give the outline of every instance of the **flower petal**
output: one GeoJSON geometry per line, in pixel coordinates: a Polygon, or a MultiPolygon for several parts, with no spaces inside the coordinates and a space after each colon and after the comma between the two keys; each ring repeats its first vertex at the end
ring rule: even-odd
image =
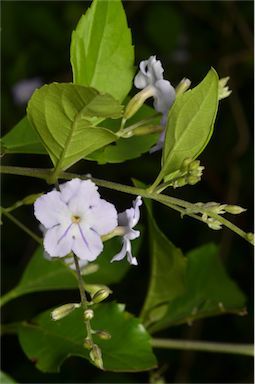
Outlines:
{"type": "Polygon", "coordinates": [[[165,137],[165,131],[164,129],[161,133],[159,138],[155,146],[152,147],[149,152],[152,153],[153,153],[162,149],[164,145],[165,137]]]}
{"type": "Polygon", "coordinates": [[[72,224],[71,224],[67,227],[62,226],[64,225],[59,225],[49,229],[46,233],[44,239],[44,247],[46,252],[52,257],[63,257],[67,255],[71,252],[72,248],[73,241],[74,241],[72,237],[73,230],[72,229],[72,224]]]}
{"type": "Polygon", "coordinates": [[[92,261],[96,259],[98,255],[102,252],[103,248],[103,244],[99,235],[94,231],[88,228],[87,225],[83,225],[82,223],[78,225],[79,229],[79,235],[75,236],[75,239],[73,243],[72,249],[75,254],[81,259],[84,260],[92,261]]]}
{"type": "Polygon", "coordinates": [[[123,238],[123,245],[121,251],[117,254],[111,259],[111,262],[115,261],[119,261],[126,257],[128,242],[130,245],[130,240],[129,240],[125,238],[123,238]]]}
{"type": "Polygon", "coordinates": [[[157,81],[154,85],[156,89],[156,92],[154,98],[154,106],[155,110],[164,114],[167,113],[174,101],[176,96],[174,87],[171,85],[169,81],[161,79],[157,81]]]}
{"type": "Polygon", "coordinates": [[[114,230],[118,224],[117,213],[116,209],[114,205],[102,199],[100,199],[98,203],[89,210],[86,214],[86,221],[90,227],[94,230],[100,235],[104,235],[114,230]]]}
{"type": "Polygon", "coordinates": [[[61,196],[60,192],[56,191],[53,191],[41,196],[35,201],[34,206],[34,213],[37,219],[48,229],[60,223],[68,221],[71,215],[69,210],[65,203],[61,200],[61,196]]]}
{"type": "Polygon", "coordinates": [[[77,199],[79,201],[83,199],[82,205],[88,205],[97,200],[101,197],[100,196],[97,190],[99,188],[90,180],[83,180],[76,178],[61,185],[60,184],[61,197],[65,202],[69,204],[70,209],[72,209],[72,206],[77,205],[77,199]]]}

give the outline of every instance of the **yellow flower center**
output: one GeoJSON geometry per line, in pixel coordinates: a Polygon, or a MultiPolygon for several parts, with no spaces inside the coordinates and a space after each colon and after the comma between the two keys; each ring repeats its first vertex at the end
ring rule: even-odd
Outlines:
{"type": "Polygon", "coordinates": [[[74,215],[72,217],[72,222],[78,224],[79,223],[81,219],[80,216],[74,215]]]}

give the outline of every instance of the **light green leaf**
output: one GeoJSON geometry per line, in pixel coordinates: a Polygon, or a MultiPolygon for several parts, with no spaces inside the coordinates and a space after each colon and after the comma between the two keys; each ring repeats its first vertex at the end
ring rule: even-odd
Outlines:
{"type": "MultiPolygon", "coordinates": [[[[104,369],[112,371],[128,371],[132,372],[153,369],[156,365],[156,360],[151,348],[150,342],[150,338],[140,321],[124,311],[124,306],[116,303],[107,303],[96,306],[94,310],[93,329],[105,329],[112,335],[111,339],[106,341],[100,339],[95,336],[95,342],[101,347],[104,365],[104,369]]],[[[19,331],[19,339],[21,346],[28,357],[36,363],[36,367],[44,372],[58,372],[63,361],[70,356],[77,356],[88,359],[89,351],[83,347],[83,343],[85,335],[82,309],[77,309],[67,317],[55,322],[51,320],[49,311],[43,313],[33,320],[33,323],[23,323],[19,331]]]]}
{"type": "Polygon", "coordinates": [[[149,231],[151,262],[151,273],[149,286],[145,302],[142,311],[142,317],[146,325],[153,322],[163,316],[165,308],[165,304],[182,294],[184,290],[184,277],[186,261],[180,249],[179,249],[162,233],[154,220],[151,207],[151,203],[145,200],[145,204],[148,212],[149,231]]]}
{"type": "Polygon", "coordinates": [[[8,375],[2,371],[0,371],[0,383],[3,384],[9,384],[16,383],[16,381],[8,375]]]}
{"type": "Polygon", "coordinates": [[[20,120],[18,124],[13,127],[5,136],[3,136],[1,140],[3,145],[4,151],[7,153],[17,153],[40,154],[45,154],[47,153],[42,144],[40,138],[29,122],[26,116],[21,120],[20,120]]]}
{"type": "Polygon", "coordinates": [[[128,93],[132,86],[132,81],[134,73],[134,50],[132,43],[130,30],[127,25],[126,15],[121,0],[94,0],[91,6],[81,18],[76,29],[72,34],[71,47],[71,61],[73,72],[73,82],[77,84],[94,87],[100,91],[109,93],[118,100],[122,101],[128,93]]]}
{"type": "Polygon", "coordinates": [[[194,88],[177,97],[176,101],[170,111],[167,124],[166,135],[162,158],[162,166],[161,175],[167,180],[166,176],[180,168],[184,159],[189,158],[195,159],[204,149],[209,141],[213,131],[213,127],[217,111],[218,103],[218,77],[213,67],[200,84],[194,88]]]}
{"type": "Polygon", "coordinates": [[[79,160],[99,148],[116,140],[116,136],[109,130],[95,125],[100,121],[98,118],[117,118],[121,116],[122,106],[109,95],[99,93],[94,89],[72,84],[64,83],[60,84],[56,83],[52,83],[41,88],[35,91],[29,102],[27,111],[29,120],[38,133],[55,167],[59,169],[66,169],[79,160]]]}
{"type": "Polygon", "coordinates": [[[185,292],[177,297],[170,301],[164,315],[159,322],[150,325],[149,328],[151,332],[159,331],[170,326],[176,325],[187,322],[189,323],[197,319],[204,317],[219,315],[227,313],[244,314],[245,297],[236,284],[227,274],[218,255],[218,247],[213,244],[207,244],[190,251],[187,255],[187,267],[185,275],[185,292]]]}
{"type": "MultiPolygon", "coordinates": [[[[96,160],[99,164],[112,163],[118,163],[139,157],[144,153],[148,152],[151,147],[156,143],[159,137],[159,134],[149,134],[144,136],[135,136],[128,138],[122,139],[124,138],[119,139],[116,143],[110,144],[100,149],[85,158],[91,160],[96,160]]],[[[136,113],[134,117],[128,120],[129,126],[145,119],[147,119],[155,115],[155,111],[150,107],[146,105],[143,105],[140,110],[136,113]]],[[[109,120],[104,122],[105,127],[110,129],[115,128],[115,130],[119,129],[120,124],[116,124],[116,127],[114,126],[116,122],[113,120],[109,120]]],[[[158,125],[160,121],[160,117],[156,117],[151,123],[152,124],[158,125]]]]}

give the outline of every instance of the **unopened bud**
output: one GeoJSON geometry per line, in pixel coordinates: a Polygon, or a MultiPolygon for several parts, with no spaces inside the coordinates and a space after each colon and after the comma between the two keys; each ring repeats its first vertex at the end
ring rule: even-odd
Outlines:
{"type": "Polygon", "coordinates": [[[187,171],[187,169],[192,162],[193,160],[190,158],[186,158],[182,163],[181,167],[181,171],[187,171]]]}
{"type": "Polygon", "coordinates": [[[98,368],[103,369],[104,369],[103,364],[101,349],[97,346],[99,345],[94,344],[91,351],[89,355],[92,361],[98,368]]]}
{"type": "Polygon", "coordinates": [[[246,236],[247,240],[252,244],[254,245],[254,234],[252,233],[247,233],[246,236]]]}
{"type": "Polygon", "coordinates": [[[75,309],[80,307],[82,305],[79,303],[70,303],[61,306],[55,309],[51,312],[51,317],[53,321],[59,320],[65,317],[75,310],[75,309]]]}
{"type": "Polygon", "coordinates": [[[94,311],[92,309],[88,309],[84,311],[84,319],[87,320],[91,320],[94,316],[94,311]]]}
{"type": "Polygon", "coordinates": [[[103,330],[100,330],[96,331],[96,334],[100,339],[105,340],[110,340],[112,336],[111,335],[108,331],[103,330]]]}
{"type": "Polygon", "coordinates": [[[85,348],[89,350],[91,350],[93,346],[93,343],[91,339],[87,338],[86,337],[83,344],[84,348],[85,348]]]}
{"type": "Polygon", "coordinates": [[[141,91],[136,94],[129,102],[124,112],[124,117],[123,115],[124,120],[127,120],[133,116],[141,107],[148,98],[153,96],[155,92],[155,90],[153,86],[151,85],[149,85],[141,91]]]}
{"type": "Polygon", "coordinates": [[[193,160],[189,165],[189,170],[197,170],[200,165],[200,161],[198,160],[193,160]]]}
{"type": "Polygon", "coordinates": [[[112,291],[108,288],[103,288],[98,291],[93,295],[92,300],[94,303],[98,303],[103,301],[104,300],[109,296],[112,291]]]}
{"type": "Polygon", "coordinates": [[[150,125],[146,126],[141,126],[133,129],[132,131],[132,135],[137,136],[142,136],[154,133],[162,132],[163,128],[162,126],[158,125],[150,125]]]}
{"type": "Polygon", "coordinates": [[[183,78],[180,83],[179,83],[175,89],[176,95],[176,97],[182,94],[189,89],[190,85],[191,85],[191,81],[187,78],[183,78]]]}
{"type": "Polygon", "coordinates": [[[185,177],[182,177],[178,178],[178,179],[174,181],[173,186],[173,188],[176,188],[181,187],[187,184],[187,181],[185,177]]]}
{"type": "Polygon", "coordinates": [[[212,218],[208,218],[207,223],[208,227],[214,230],[220,230],[222,228],[222,224],[218,221],[212,218]]]}
{"type": "Polygon", "coordinates": [[[226,77],[219,80],[218,89],[218,100],[224,99],[225,98],[229,96],[232,92],[227,85],[226,85],[229,79],[229,77],[226,77]]]}
{"type": "Polygon", "coordinates": [[[201,179],[200,177],[191,175],[187,177],[187,183],[191,185],[193,185],[200,181],[201,179]]]}
{"type": "Polygon", "coordinates": [[[233,214],[239,214],[247,210],[239,206],[235,205],[226,205],[225,210],[227,212],[233,214]]]}

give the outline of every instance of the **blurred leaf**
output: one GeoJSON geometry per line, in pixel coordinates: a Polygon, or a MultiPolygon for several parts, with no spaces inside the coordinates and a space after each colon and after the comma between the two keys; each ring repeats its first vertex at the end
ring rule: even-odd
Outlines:
{"type": "Polygon", "coordinates": [[[170,326],[192,321],[200,318],[228,313],[243,314],[245,302],[245,297],[234,281],[228,276],[218,256],[218,247],[213,244],[207,244],[190,251],[187,255],[187,265],[185,277],[185,292],[179,296],[170,301],[164,315],[158,323],[151,324],[149,328],[151,332],[159,331],[170,326]]]}
{"type": "Polygon", "coordinates": [[[115,118],[120,117],[122,110],[122,106],[108,94],[99,94],[95,89],[67,83],[53,83],[44,86],[34,92],[29,102],[27,111],[29,120],[37,131],[55,166],[61,169],[66,169],[83,157],[91,153],[97,149],[111,142],[116,140],[116,136],[110,131],[96,125],[99,121],[97,117],[104,118],[110,117],[115,118]]]}
{"type": "MultiPolygon", "coordinates": [[[[128,371],[132,372],[153,369],[156,365],[156,360],[151,348],[149,335],[139,321],[128,313],[124,311],[124,305],[113,303],[107,303],[96,306],[94,310],[93,327],[96,329],[106,329],[113,337],[109,340],[102,340],[94,336],[95,341],[101,349],[105,369],[113,371],[128,371]]],[[[19,339],[21,346],[28,357],[35,363],[37,368],[44,372],[58,372],[63,361],[68,357],[72,355],[89,359],[89,351],[83,347],[83,341],[85,336],[82,309],[77,309],[68,316],[58,321],[52,321],[50,315],[51,311],[44,312],[32,321],[34,323],[23,323],[19,331],[19,339]]]]}
{"type": "Polygon", "coordinates": [[[40,138],[29,122],[26,116],[21,120],[20,120],[18,124],[13,127],[1,140],[4,147],[5,152],[10,153],[20,153],[41,154],[45,154],[47,153],[42,144],[40,138]]]}
{"type": "MultiPolygon", "coordinates": [[[[151,134],[143,136],[134,136],[129,138],[121,139],[98,150],[87,156],[86,159],[91,160],[96,160],[99,164],[114,163],[118,163],[122,162],[139,157],[144,153],[148,152],[151,147],[156,143],[159,137],[159,134],[151,134]]],[[[150,107],[144,104],[138,112],[128,121],[130,126],[135,123],[142,120],[147,119],[155,115],[155,111],[150,107]]],[[[113,120],[108,120],[104,122],[104,126],[109,129],[117,123],[113,120]]],[[[157,117],[153,120],[153,124],[158,125],[160,121],[160,117],[157,117]]],[[[120,128],[120,122],[116,127],[116,128],[120,128]]]]}
{"type": "Polygon", "coordinates": [[[71,45],[71,61],[73,72],[74,83],[77,84],[94,87],[100,91],[109,93],[118,100],[122,101],[128,93],[132,85],[132,81],[134,73],[133,62],[134,64],[134,50],[132,43],[130,30],[127,25],[126,15],[121,0],[110,1],[94,0],[91,6],[81,18],[75,31],[73,31],[71,45]]]}
{"type": "Polygon", "coordinates": [[[2,371],[0,371],[0,383],[5,384],[9,384],[16,383],[16,381],[8,375],[2,371]]]}
{"type": "Polygon", "coordinates": [[[145,302],[142,310],[142,314],[145,324],[153,322],[162,317],[166,308],[165,304],[179,296],[184,292],[184,278],[186,262],[181,250],[174,245],[160,230],[153,217],[151,202],[144,200],[148,212],[149,234],[150,243],[149,247],[151,256],[151,273],[149,285],[145,302]]]}
{"type": "Polygon", "coordinates": [[[176,101],[170,111],[167,124],[166,135],[162,158],[162,167],[161,174],[166,180],[168,174],[177,170],[181,167],[183,160],[187,158],[196,158],[204,149],[209,141],[213,131],[213,126],[217,111],[218,103],[218,75],[212,67],[207,75],[199,85],[192,89],[177,97],[176,101]]]}

